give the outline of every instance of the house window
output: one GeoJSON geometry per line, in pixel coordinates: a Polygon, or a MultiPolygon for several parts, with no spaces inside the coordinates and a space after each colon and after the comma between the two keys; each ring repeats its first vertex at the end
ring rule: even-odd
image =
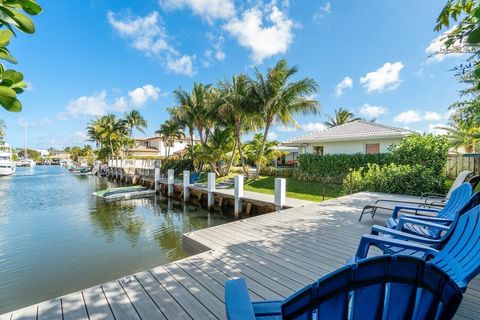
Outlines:
{"type": "Polygon", "coordinates": [[[314,153],[317,155],[323,155],[324,153],[324,147],[322,146],[314,146],[314,153]]]}
{"type": "Polygon", "coordinates": [[[366,144],[365,151],[366,154],[376,154],[380,153],[380,145],[379,143],[376,143],[372,144],[366,144]]]}

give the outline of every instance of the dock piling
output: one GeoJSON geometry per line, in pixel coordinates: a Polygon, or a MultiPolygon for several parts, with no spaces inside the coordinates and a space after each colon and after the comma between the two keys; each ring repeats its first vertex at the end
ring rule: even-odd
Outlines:
{"type": "Polygon", "coordinates": [[[183,173],[183,199],[185,202],[189,201],[189,194],[190,176],[190,171],[188,170],[184,170],[183,173]]]}
{"type": "Polygon", "coordinates": [[[154,171],[154,175],[155,191],[158,192],[159,192],[160,188],[160,168],[158,168],[156,167],[154,171]]]}
{"type": "Polygon", "coordinates": [[[244,195],[244,179],[243,175],[238,175],[234,177],[234,214],[236,218],[242,211],[242,199],[244,195]]]}
{"type": "Polygon", "coordinates": [[[168,189],[167,191],[168,197],[171,197],[173,194],[174,174],[174,169],[168,169],[167,174],[167,181],[168,189]]]}
{"type": "Polygon", "coordinates": [[[209,210],[214,206],[214,198],[215,186],[215,182],[216,176],[214,172],[209,172],[208,174],[207,193],[208,191],[207,206],[209,210]]]}
{"type": "Polygon", "coordinates": [[[274,202],[276,206],[277,211],[281,210],[284,206],[286,202],[286,180],[283,178],[276,178],[275,181],[275,193],[274,202]]]}

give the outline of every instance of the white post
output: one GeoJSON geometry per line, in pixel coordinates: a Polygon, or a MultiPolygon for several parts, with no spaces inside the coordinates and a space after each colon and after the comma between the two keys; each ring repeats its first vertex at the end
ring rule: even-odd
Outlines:
{"type": "Polygon", "coordinates": [[[276,207],[277,211],[282,209],[286,202],[286,180],[283,178],[276,178],[275,181],[275,195],[274,200],[276,207]]]}
{"type": "Polygon", "coordinates": [[[168,191],[168,195],[169,197],[173,195],[173,191],[174,175],[174,169],[168,169],[167,174],[167,179],[168,191]]]}
{"type": "Polygon", "coordinates": [[[189,201],[189,194],[190,176],[190,171],[188,170],[184,170],[183,173],[183,186],[184,202],[189,201]]]}
{"type": "Polygon", "coordinates": [[[155,190],[157,193],[160,189],[160,168],[155,168],[154,173],[154,180],[155,190]]]}
{"type": "Polygon", "coordinates": [[[214,172],[209,172],[208,174],[207,193],[208,191],[207,205],[208,209],[211,209],[214,205],[214,198],[215,186],[215,182],[216,176],[214,172]]]}
{"type": "Polygon", "coordinates": [[[235,216],[238,216],[242,211],[242,199],[244,196],[244,176],[242,175],[238,175],[234,177],[234,212],[235,216]]]}

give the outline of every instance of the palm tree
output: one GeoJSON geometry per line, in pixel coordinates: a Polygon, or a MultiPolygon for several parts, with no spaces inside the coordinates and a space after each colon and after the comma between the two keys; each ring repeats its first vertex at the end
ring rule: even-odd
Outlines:
{"type": "Polygon", "coordinates": [[[159,130],[155,131],[155,134],[159,135],[164,143],[167,147],[166,152],[167,159],[170,155],[170,150],[175,141],[186,138],[181,126],[177,122],[170,119],[166,121],[161,125],[159,130]]]}
{"type": "Polygon", "coordinates": [[[230,168],[227,164],[225,167],[224,163],[230,159],[232,153],[234,153],[233,146],[235,140],[232,128],[227,127],[223,128],[218,127],[213,130],[208,139],[205,152],[201,151],[196,155],[195,160],[198,161],[209,163],[210,165],[217,175],[222,176],[227,175],[230,168]]]}
{"type": "MultiPolygon", "coordinates": [[[[273,68],[269,69],[265,76],[260,73],[258,69],[256,71],[256,80],[252,82],[253,96],[253,101],[262,115],[265,127],[259,157],[263,157],[268,134],[271,127],[274,123],[279,123],[285,125],[293,124],[298,125],[293,116],[298,113],[309,114],[317,114],[319,107],[319,102],[311,98],[313,94],[317,94],[318,88],[316,81],[310,78],[305,78],[295,82],[290,82],[292,76],[299,70],[295,67],[289,67],[286,60],[282,58],[273,68]]],[[[255,178],[259,176],[260,167],[258,167],[255,178]]]]}
{"type": "Polygon", "coordinates": [[[258,167],[261,165],[265,165],[272,161],[277,159],[282,156],[287,153],[278,149],[279,143],[278,141],[267,141],[264,147],[264,152],[261,156],[261,148],[263,140],[263,135],[260,133],[254,134],[254,135],[252,140],[246,143],[244,149],[246,157],[251,161],[258,167]]]}
{"type": "Polygon", "coordinates": [[[116,117],[114,114],[109,114],[104,116],[98,117],[88,125],[87,129],[87,133],[91,141],[95,141],[97,145],[102,147],[106,145],[109,145],[108,155],[113,156],[124,144],[125,139],[128,135],[128,129],[125,124],[125,121],[116,117]]]}
{"type": "Polygon", "coordinates": [[[438,126],[434,128],[444,130],[447,132],[447,135],[450,146],[454,148],[458,148],[463,146],[468,153],[474,152],[474,151],[478,150],[478,144],[480,140],[480,133],[470,130],[463,129],[459,126],[454,124],[450,127],[438,126]]]}
{"type": "Polygon", "coordinates": [[[6,134],[6,125],[4,120],[0,119],[0,142],[3,142],[4,138],[6,134]]]}
{"type": "Polygon", "coordinates": [[[129,113],[125,113],[125,120],[124,118],[127,127],[129,131],[129,136],[131,139],[133,131],[134,128],[143,133],[145,133],[143,129],[147,128],[148,123],[147,122],[145,118],[136,110],[133,110],[129,113]]]}
{"type": "MultiPolygon", "coordinates": [[[[334,117],[329,116],[329,120],[324,122],[325,125],[330,128],[338,126],[355,121],[362,120],[361,118],[357,117],[355,117],[353,113],[351,111],[341,108],[337,109],[339,110],[335,110],[335,113],[334,117]]],[[[376,120],[372,120],[373,123],[376,120]]]]}
{"type": "Polygon", "coordinates": [[[256,109],[252,108],[251,99],[250,100],[252,91],[249,78],[244,74],[233,76],[231,81],[219,82],[219,88],[222,93],[219,111],[221,118],[233,127],[234,139],[234,143],[232,146],[232,152],[228,163],[227,172],[228,173],[233,163],[235,155],[235,150],[238,150],[242,166],[244,173],[248,175],[245,164],[245,158],[243,154],[243,148],[241,138],[242,134],[256,128],[257,124],[254,120],[261,120],[261,117],[255,113],[256,109]]]}

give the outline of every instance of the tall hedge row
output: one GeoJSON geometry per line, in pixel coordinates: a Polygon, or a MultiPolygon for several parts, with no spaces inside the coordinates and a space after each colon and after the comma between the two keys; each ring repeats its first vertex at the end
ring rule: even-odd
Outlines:
{"type": "Polygon", "coordinates": [[[367,166],[368,163],[383,164],[387,164],[393,161],[392,155],[389,153],[371,154],[364,154],[358,153],[356,154],[337,154],[327,155],[305,154],[299,155],[298,160],[298,168],[302,175],[314,175],[320,180],[324,179],[326,181],[335,183],[341,183],[344,177],[346,176],[350,169],[358,169],[367,166]]]}

